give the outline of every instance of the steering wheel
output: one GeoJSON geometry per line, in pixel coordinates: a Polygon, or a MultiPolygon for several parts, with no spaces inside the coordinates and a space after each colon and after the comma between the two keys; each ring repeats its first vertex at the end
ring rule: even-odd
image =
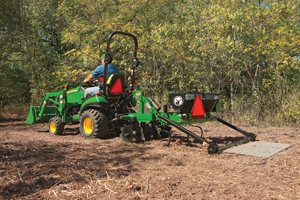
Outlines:
{"type": "Polygon", "coordinates": [[[93,82],[95,81],[92,81],[84,83],[86,84],[90,87],[94,87],[97,86],[97,83],[93,82]]]}

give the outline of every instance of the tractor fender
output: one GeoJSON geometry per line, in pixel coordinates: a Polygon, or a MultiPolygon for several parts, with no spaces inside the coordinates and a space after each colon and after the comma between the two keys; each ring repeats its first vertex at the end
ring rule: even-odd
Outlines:
{"type": "Polygon", "coordinates": [[[109,106],[108,107],[108,103],[103,102],[99,102],[97,103],[93,103],[85,104],[85,105],[81,107],[80,112],[80,117],[84,111],[88,109],[93,108],[98,110],[103,109],[103,110],[107,110],[109,106]]]}
{"type": "Polygon", "coordinates": [[[82,106],[81,104],[80,113],[80,117],[83,112],[84,111],[89,108],[102,109],[100,108],[107,110],[109,106],[109,104],[104,97],[100,96],[94,96],[90,98],[89,98],[83,102],[82,106]]]}

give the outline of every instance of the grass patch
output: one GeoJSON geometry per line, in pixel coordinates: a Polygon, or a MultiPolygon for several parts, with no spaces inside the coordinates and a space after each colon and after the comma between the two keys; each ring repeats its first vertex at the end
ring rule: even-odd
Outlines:
{"type": "Polygon", "coordinates": [[[26,119],[28,115],[29,111],[29,105],[21,105],[17,104],[19,105],[8,105],[2,108],[0,108],[0,119],[26,119]]]}
{"type": "Polygon", "coordinates": [[[282,99],[275,95],[259,95],[236,97],[234,103],[232,106],[226,101],[221,108],[220,117],[227,121],[228,121],[237,125],[249,126],[264,127],[283,127],[287,126],[294,127],[298,127],[300,124],[300,92],[296,91],[293,91],[286,95],[282,99]]]}

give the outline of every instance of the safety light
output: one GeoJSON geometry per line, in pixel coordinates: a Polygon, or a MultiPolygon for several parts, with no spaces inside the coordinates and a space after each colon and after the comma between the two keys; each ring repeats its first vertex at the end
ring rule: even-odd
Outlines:
{"type": "Polygon", "coordinates": [[[101,75],[100,76],[99,81],[101,82],[99,83],[104,83],[105,81],[105,77],[101,75]]]}
{"type": "Polygon", "coordinates": [[[138,83],[138,79],[136,78],[134,78],[134,84],[137,85],[138,83]]]}
{"type": "Polygon", "coordinates": [[[121,78],[118,78],[114,83],[110,90],[110,94],[113,95],[122,95],[124,91],[123,89],[123,85],[122,80],[121,78]]]}
{"type": "Polygon", "coordinates": [[[100,92],[96,93],[94,94],[98,96],[100,95],[100,92]]]}
{"type": "Polygon", "coordinates": [[[193,118],[204,118],[205,114],[205,109],[202,101],[200,97],[200,95],[196,95],[195,98],[193,106],[191,113],[193,118]]]}

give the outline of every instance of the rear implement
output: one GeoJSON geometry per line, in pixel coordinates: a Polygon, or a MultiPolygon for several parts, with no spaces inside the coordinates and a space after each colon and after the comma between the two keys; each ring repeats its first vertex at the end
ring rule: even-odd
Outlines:
{"type": "MultiPolygon", "coordinates": [[[[151,98],[146,99],[144,96],[144,92],[140,91],[135,91],[134,96],[136,100],[140,102],[140,113],[130,113],[122,117],[129,122],[140,122],[155,128],[151,129],[159,135],[169,136],[169,144],[170,142],[170,125],[191,137],[208,147],[208,153],[211,154],[219,153],[228,148],[234,146],[246,143],[251,141],[255,141],[256,135],[245,131],[211,114],[211,112],[220,112],[220,99],[218,94],[193,94],[185,93],[169,94],[169,101],[176,112],[167,112],[167,105],[164,105],[164,110],[160,113],[160,106],[151,98]],[[203,136],[203,130],[199,127],[201,131],[201,136],[198,135],[190,131],[181,125],[189,125],[199,123],[209,122],[210,121],[217,121],[243,134],[245,138],[239,141],[223,146],[218,146],[217,144],[207,140],[203,136]],[[145,104],[152,113],[144,113],[144,106],[145,104]]],[[[149,131],[143,133],[145,138],[155,138],[155,134],[149,131]]],[[[135,137],[133,131],[131,134],[127,132],[123,134],[129,137],[135,137]]]]}

